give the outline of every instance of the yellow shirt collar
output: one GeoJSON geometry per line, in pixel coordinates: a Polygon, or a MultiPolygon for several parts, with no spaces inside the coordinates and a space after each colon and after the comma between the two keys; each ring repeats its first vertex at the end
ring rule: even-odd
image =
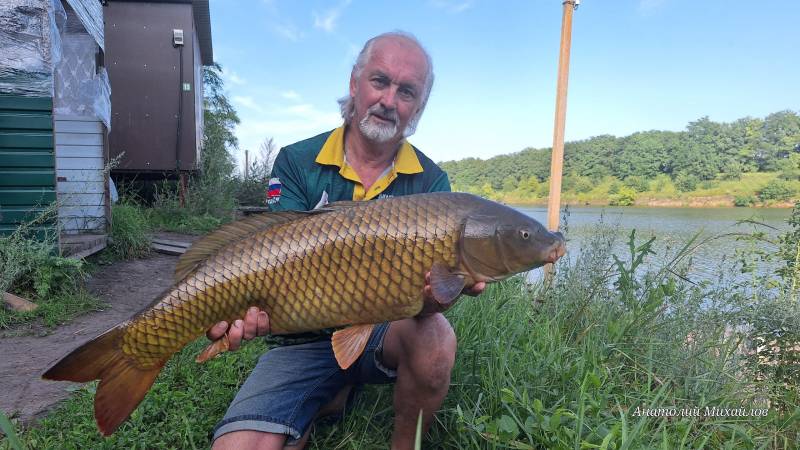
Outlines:
{"type": "MultiPolygon", "coordinates": [[[[338,166],[341,170],[344,166],[344,126],[334,129],[322,147],[315,160],[319,164],[338,166]]],[[[423,172],[423,169],[412,146],[404,139],[395,159],[394,166],[396,173],[412,174],[423,172]]]]}

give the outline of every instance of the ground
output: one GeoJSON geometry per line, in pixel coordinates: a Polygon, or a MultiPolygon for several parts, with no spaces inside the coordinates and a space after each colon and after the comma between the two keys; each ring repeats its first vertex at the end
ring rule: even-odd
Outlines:
{"type": "MultiPolygon", "coordinates": [[[[47,381],[41,380],[41,374],[64,355],[108,329],[132,316],[151,303],[159,294],[170,286],[178,257],[154,253],[150,257],[103,266],[87,280],[87,288],[109,305],[104,310],[81,316],[43,336],[4,337],[0,342],[0,381],[3,392],[0,396],[0,409],[10,416],[27,423],[49,411],[56,403],[68,397],[77,383],[47,381]]],[[[194,241],[198,237],[168,233],[159,233],[159,237],[188,242],[194,241]]]]}

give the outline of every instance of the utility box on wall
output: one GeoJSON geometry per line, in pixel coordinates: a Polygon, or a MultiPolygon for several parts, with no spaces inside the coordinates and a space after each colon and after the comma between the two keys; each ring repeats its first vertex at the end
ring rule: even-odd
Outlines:
{"type": "Polygon", "coordinates": [[[113,169],[116,174],[149,174],[161,176],[167,174],[197,170],[200,158],[203,122],[203,89],[202,66],[213,64],[208,1],[184,0],[152,1],[110,1],[104,9],[105,15],[106,64],[112,86],[116,86],[112,96],[112,114],[109,141],[111,158],[119,158],[117,166],[113,169]]]}

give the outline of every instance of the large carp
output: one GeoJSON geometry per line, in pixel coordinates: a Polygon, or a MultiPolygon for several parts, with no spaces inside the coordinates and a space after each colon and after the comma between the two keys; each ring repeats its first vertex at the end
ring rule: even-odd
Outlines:
{"type": "MultiPolygon", "coordinates": [[[[332,344],[339,366],[347,368],[361,355],[374,324],[416,316],[422,312],[441,311],[452,305],[464,288],[480,281],[493,282],[556,260],[565,253],[563,236],[550,232],[535,220],[511,208],[469,194],[457,193],[430,193],[364,202],[340,202],[312,212],[280,212],[263,214],[228,224],[197,242],[178,261],[174,285],[145,310],[71,352],[42,375],[45,379],[84,382],[100,379],[95,398],[95,416],[101,433],[109,436],[136,408],[169,358],[216,323],[243,317],[250,306],[258,306],[269,314],[271,334],[284,334],[347,326],[333,333],[332,344]],[[426,301],[423,291],[428,271],[434,299],[426,301]]],[[[213,342],[201,359],[225,349],[213,342]]]]}

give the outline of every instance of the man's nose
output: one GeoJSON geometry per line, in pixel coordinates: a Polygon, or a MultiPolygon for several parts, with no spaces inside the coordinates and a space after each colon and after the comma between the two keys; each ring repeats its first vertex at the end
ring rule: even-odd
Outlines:
{"type": "Polygon", "coordinates": [[[389,109],[396,109],[397,92],[397,88],[392,85],[388,88],[383,90],[381,99],[381,103],[384,108],[389,109]]]}

